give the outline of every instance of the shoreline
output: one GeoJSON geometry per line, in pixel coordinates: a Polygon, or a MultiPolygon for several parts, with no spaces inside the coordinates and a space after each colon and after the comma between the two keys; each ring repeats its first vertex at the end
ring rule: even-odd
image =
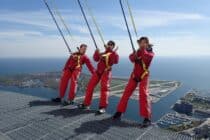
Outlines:
{"type": "MultiPolygon", "coordinates": [[[[6,76],[0,76],[0,85],[3,86],[14,86],[20,88],[47,88],[55,90],[58,90],[59,83],[61,72],[46,72],[44,73],[36,73],[30,74],[32,73],[26,74],[21,74],[6,76]]],[[[182,83],[177,81],[161,80],[150,80],[150,96],[152,103],[156,103],[157,102],[161,99],[167,96],[173,92],[177,89],[182,85],[182,83]]],[[[112,80],[110,84],[110,95],[116,96],[117,97],[121,97],[123,91],[128,81],[128,78],[123,77],[119,77],[113,76],[112,80]]],[[[85,92],[87,83],[88,83],[90,76],[89,74],[81,73],[81,75],[78,82],[78,92],[85,92]]],[[[137,100],[139,99],[138,86],[137,88],[134,92],[130,99],[133,99],[137,100]]],[[[101,87],[97,86],[94,94],[96,97],[100,95],[100,88],[101,87]]]]}

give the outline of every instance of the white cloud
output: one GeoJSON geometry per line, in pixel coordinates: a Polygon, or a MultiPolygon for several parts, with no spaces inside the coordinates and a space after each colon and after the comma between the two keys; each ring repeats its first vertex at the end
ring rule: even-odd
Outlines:
{"type": "MultiPolygon", "coordinates": [[[[2,32],[0,35],[0,43],[1,41],[0,50],[0,58],[9,57],[67,57],[68,55],[68,51],[61,37],[57,35],[49,35],[47,36],[43,35],[39,36],[35,35],[36,36],[29,35],[25,35],[29,32],[26,31],[25,33],[20,31],[16,31],[18,32],[2,32]],[[8,36],[5,38],[4,34],[8,36]]],[[[72,51],[76,51],[76,47],[78,47],[81,43],[85,43],[89,45],[88,54],[90,54],[90,56],[95,49],[93,45],[92,40],[88,37],[74,36],[75,42],[74,40],[70,40],[68,36],[66,36],[67,39],[72,50],[72,51]]]]}
{"type": "MultiPolygon", "coordinates": [[[[200,21],[208,19],[210,19],[204,15],[203,15],[196,13],[189,13],[161,11],[145,10],[136,10],[132,12],[134,12],[134,16],[137,27],[142,28],[155,27],[166,26],[172,24],[182,23],[182,21],[187,21],[191,22],[196,21],[200,21]]],[[[52,20],[47,10],[32,11],[26,12],[9,11],[1,10],[0,13],[0,21],[7,21],[7,22],[23,24],[41,27],[41,28],[45,28],[49,30],[52,29],[56,30],[56,28],[54,24],[52,24],[52,20]]],[[[82,33],[87,33],[86,24],[84,27],[84,21],[82,16],[81,15],[80,11],[75,11],[67,10],[63,9],[65,10],[61,10],[62,15],[72,29],[78,31],[82,33]]],[[[96,18],[102,26],[104,25],[109,26],[113,26],[117,27],[121,29],[125,29],[124,24],[123,18],[121,14],[121,13],[116,14],[116,13],[112,14],[97,12],[99,13],[94,13],[96,14],[96,18]]]]}
{"type": "Polygon", "coordinates": [[[164,56],[210,56],[210,39],[209,41],[208,37],[202,37],[194,35],[192,36],[179,36],[163,37],[159,37],[153,38],[154,41],[156,46],[154,47],[157,54],[157,55],[164,56]]]}
{"type": "MultiPolygon", "coordinates": [[[[56,31],[57,29],[54,23],[53,22],[51,17],[48,11],[47,10],[33,11],[25,12],[21,11],[7,11],[3,10],[2,12],[0,9],[0,21],[3,22],[7,22],[15,24],[27,25],[37,27],[50,31],[56,31]]],[[[63,10],[61,11],[65,14],[63,15],[62,15],[65,20],[67,24],[72,30],[77,31],[80,33],[85,33],[85,35],[88,31],[84,25],[76,23],[77,22],[83,22],[83,18],[82,20],[79,15],[76,15],[69,10],[63,10]],[[68,22],[71,21],[73,22],[68,22]]],[[[60,20],[58,16],[55,17],[59,20],[57,20],[60,25],[62,25],[60,20]]],[[[16,26],[13,26],[13,28],[16,28],[16,26]]],[[[62,29],[65,27],[61,26],[62,29]]]]}
{"type": "MultiPolygon", "coordinates": [[[[11,35],[9,39],[2,39],[0,34],[1,47],[0,45],[0,57],[67,57],[68,53],[67,49],[60,36],[53,36],[55,35],[47,36],[15,36],[11,35]]],[[[167,36],[151,37],[151,42],[155,44],[154,49],[156,56],[205,56],[207,55],[210,56],[210,41],[208,37],[193,36],[185,35],[177,36],[167,36]]],[[[126,56],[127,57],[132,50],[127,36],[111,36],[111,38],[115,38],[116,43],[119,47],[119,53],[121,57],[126,56]]],[[[95,48],[90,37],[75,36],[76,41],[70,41],[70,45],[73,51],[75,51],[77,46],[81,43],[85,43],[89,45],[88,54],[91,57],[95,49],[95,48]]],[[[102,43],[100,43],[99,47],[103,51],[102,43]]],[[[97,42],[99,42],[98,37],[97,35],[97,42]]],[[[137,49],[137,44],[135,44],[135,45],[137,49]]]]}
{"type": "MultiPolygon", "coordinates": [[[[47,10],[42,10],[40,11],[25,12],[3,11],[0,12],[0,22],[5,21],[13,23],[19,23],[23,25],[30,25],[40,27],[45,29],[49,31],[56,31],[56,35],[51,35],[47,34],[43,31],[37,31],[32,28],[27,30],[26,29],[22,30],[18,29],[14,26],[14,29],[4,29],[0,34],[0,57],[63,57],[68,55],[67,50],[61,38],[58,34],[57,30],[47,10]]],[[[185,31],[181,32],[172,30],[169,35],[155,37],[151,36],[152,41],[155,45],[154,49],[157,56],[175,56],[210,55],[210,44],[209,37],[200,37],[199,35],[195,35],[190,31],[185,31]]],[[[136,10],[138,11],[134,11],[135,20],[138,27],[142,28],[161,27],[168,26],[174,24],[180,24],[184,21],[187,21],[191,23],[206,20],[208,20],[208,17],[201,15],[197,13],[179,13],[164,11],[136,10]]],[[[74,36],[78,42],[73,42],[67,37],[69,41],[72,48],[79,45],[81,43],[86,43],[90,46],[87,54],[92,55],[94,48],[92,41],[89,35],[88,31],[80,14],[79,11],[62,10],[62,14],[72,30],[76,31],[81,34],[74,36]]],[[[117,27],[120,31],[125,28],[124,24],[123,19],[120,13],[116,14],[109,15],[106,13],[96,13],[96,17],[101,27],[105,27],[109,26],[113,27],[113,26],[117,27]],[[108,18],[111,22],[107,22],[108,18]]],[[[130,43],[127,35],[125,31],[125,36],[121,34],[109,36],[109,38],[114,39],[119,47],[119,52],[121,56],[127,56],[131,51],[130,43]]],[[[96,36],[97,42],[100,42],[99,38],[100,37],[96,36]]],[[[102,46],[102,43],[99,44],[102,46]]]]}
{"type": "Polygon", "coordinates": [[[16,38],[17,37],[32,36],[42,36],[43,34],[41,32],[37,31],[32,31],[24,30],[26,31],[22,30],[14,30],[10,31],[0,32],[0,39],[4,38],[8,38],[15,37],[16,38]]]}
{"type": "Polygon", "coordinates": [[[51,28],[54,28],[54,25],[50,24],[50,22],[47,22],[51,19],[50,18],[49,16],[45,16],[46,11],[31,11],[27,12],[21,11],[22,12],[14,11],[5,11],[5,10],[0,12],[0,21],[4,21],[14,23],[19,23],[24,25],[24,24],[36,26],[51,28]]]}
{"type": "MultiPolygon", "coordinates": [[[[134,12],[133,10],[135,23],[138,29],[141,29],[155,27],[162,27],[170,25],[180,24],[184,22],[184,21],[192,23],[193,22],[208,20],[209,20],[209,17],[196,13],[190,13],[174,12],[162,11],[144,10],[135,10],[134,12]]],[[[104,19],[109,19],[111,24],[117,27],[125,30],[126,29],[124,25],[122,15],[116,14],[111,14],[113,15],[108,15],[100,16],[98,15],[100,22],[105,24],[108,21],[104,19]]],[[[131,26],[131,21],[129,16],[127,16],[128,21],[131,26]]]]}
{"type": "Polygon", "coordinates": [[[207,17],[204,16],[196,13],[179,13],[163,11],[136,11],[135,14],[142,18],[136,18],[137,26],[141,27],[149,27],[164,26],[172,24],[182,23],[184,21],[189,21],[189,22],[205,20],[207,17]]]}

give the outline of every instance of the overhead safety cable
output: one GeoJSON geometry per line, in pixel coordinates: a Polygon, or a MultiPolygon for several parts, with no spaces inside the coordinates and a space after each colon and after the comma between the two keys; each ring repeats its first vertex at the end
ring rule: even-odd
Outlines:
{"type": "Polygon", "coordinates": [[[128,0],[125,0],[128,8],[129,13],[131,20],[134,30],[136,37],[137,39],[138,37],[137,28],[136,27],[133,15],[131,8],[131,7],[128,0]]]}
{"type": "Polygon", "coordinates": [[[89,24],[86,16],[83,8],[81,4],[80,0],[77,0],[79,6],[82,13],[84,19],[88,28],[89,32],[94,43],[96,50],[98,47],[96,43],[96,40],[95,39],[92,31],[89,24]]]}
{"type": "Polygon", "coordinates": [[[49,12],[52,17],[53,21],[54,21],[59,32],[62,37],[67,48],[70,54],[71,52],[72,54],[72,52],[68,44],[68,42],[67,42],[63,33],[56,20],[55,16],[54,16],[52,11],[49,6],[47,2],[47,0],[43,0],[43,1],[45,4],[49,12]]]}
{"type": "Polygon", "coordinates": [[[125,13],[122,2],[122,0],[119,0],[120,5],[124,19],[126,26],[129,37],[131,45],[133,51],[136,52],[132,38],[130,30],[128,24],[125,13]]]}
{"type": "Polygon", "coordinates": [[[98,34],[100,37],[100,38],[104,45],[105,47],[105,42],[101,31],[96,20],[96,19],[93,14],[92,10],[88,4],[88,2],[89,1],[85,0],[85,4],[88,10],[89,14],[90,15],[97,30],[98,34]]]}
{"type": "Polygon", "coordinates": [[[53,3],[53,0],[51,0],[51,4],[54,10],[56,15],[59,17],[67,32],[72,40],[76,40],[72,37],[74,36],[72,35],[69,28],[66,23],[59,10],[58,9],[57,5],[56,4],[55,0],[54,1],[53,3]]]}

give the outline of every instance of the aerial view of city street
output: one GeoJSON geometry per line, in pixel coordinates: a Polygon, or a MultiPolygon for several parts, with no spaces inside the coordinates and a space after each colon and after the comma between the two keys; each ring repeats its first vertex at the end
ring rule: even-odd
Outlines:
{"type": "Polygon", "coordinates": [[[175,112],[165,114],[157,123],[160,127],[174,131],[192,136],[195,136],[200,139],[203,138],[208,138],[210,135],[210,97],[206,96],[202,96],[200,92],[195,90],[192,90],[187,93],[184,97],[180,98],[172,107],[175,112]]]}

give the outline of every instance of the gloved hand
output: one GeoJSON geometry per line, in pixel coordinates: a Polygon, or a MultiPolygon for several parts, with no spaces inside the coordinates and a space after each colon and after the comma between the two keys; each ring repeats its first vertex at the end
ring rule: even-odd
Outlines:
{"type": "Polygon", "coordinates": [[[104,46],[105,49],[108,47],[105,43],[104,46]]]}
{"type": "Polygon", "coordinates": [[[135,62],[137,63],[141,63],[141,58],[136,55],[135,56],[135,62]]]}
{"type": "Polygon", "coordinates": [[[118,50],[118,46],[116,46],[116,49],[115,47],[114,52],[117,52],[118,50]]]}
{"type": "Polygon", "coordinates": [[[98,47],[95,51],[99,53],[100,53],[100,49],[98,47]]]}

